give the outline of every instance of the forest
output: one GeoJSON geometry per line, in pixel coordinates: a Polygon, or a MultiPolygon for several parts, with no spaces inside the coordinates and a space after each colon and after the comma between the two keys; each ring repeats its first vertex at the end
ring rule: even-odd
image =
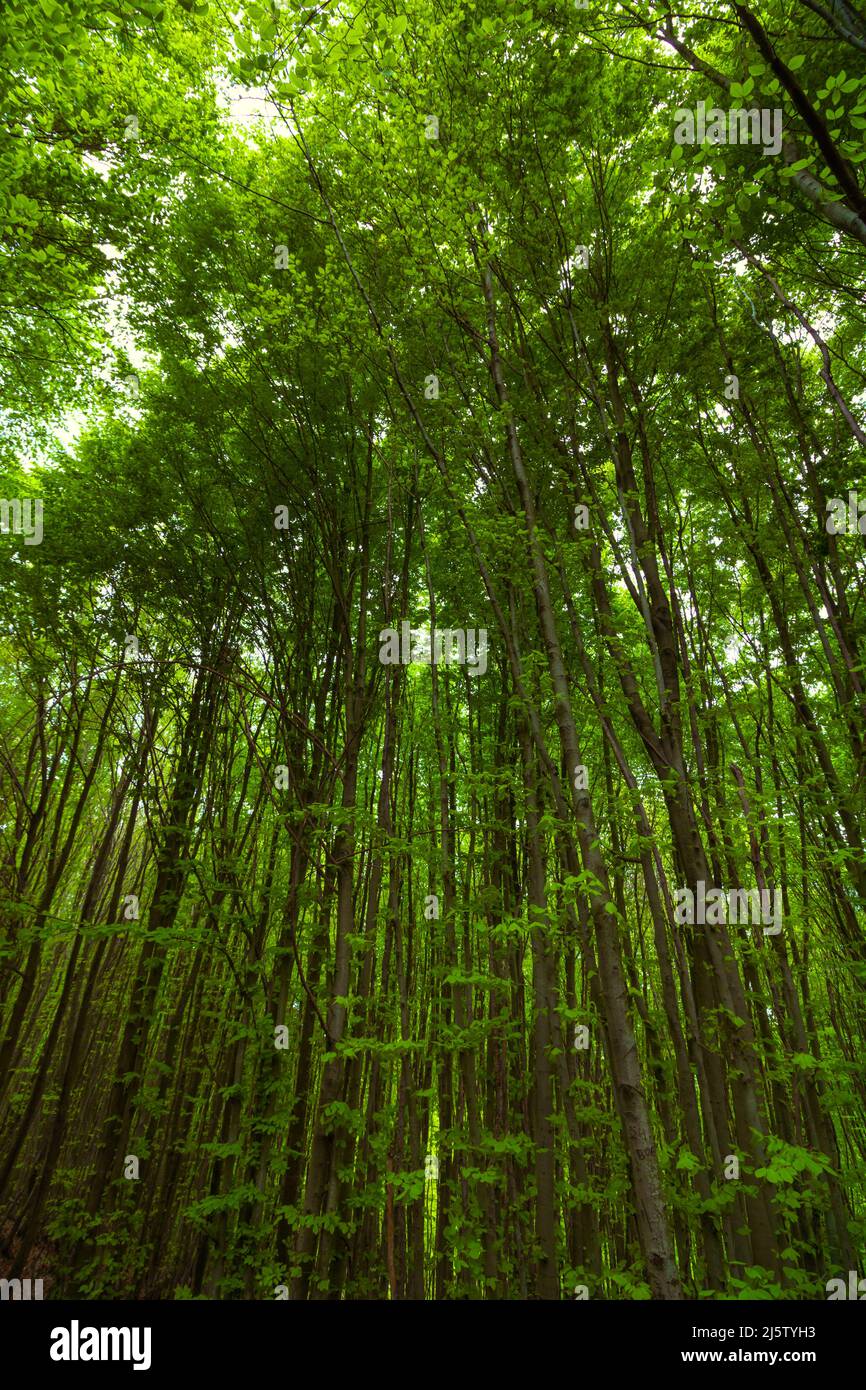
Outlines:
{"type": "Polygon", "coordinates": [[[44,1282],[45,1298],[100,1300],[817,1300],[852,1296],[866,1264],[866,9],[842,0],[234,0],[7,0],[0,16],[0,1275],[44,1282]]]}

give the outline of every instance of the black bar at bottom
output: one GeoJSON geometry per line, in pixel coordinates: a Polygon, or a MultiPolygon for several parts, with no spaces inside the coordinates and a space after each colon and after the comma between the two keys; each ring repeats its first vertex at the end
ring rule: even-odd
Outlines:
{"type": "Polygon", "coordinates": [[[464,1304],[328,1302],[129,1302],[7,1301],[0,1303],[0,1342],[5,1366],[39,1373],[58,1385],[71,1377],[132,1376],[135,1381],[184,1373],[214,1375],[219,1386],[234,1376],[274,1377],[341,1370],[403,1381],[455,1375],[461,1384],[490,1383],[499,1362],[511,1382],[520,1372],[519,1353],[536,1363],[538,1355],[558,1379],[590,1368],[665,1374],[675,1369],[698,1376],[708,1367],[783,1369],[799,1365],[826,1377],[855,1363],[863,1334],[862,1314],[843,1303],[865,1301],[866,1296],[820,1302],[720,1301],[675,1303],[576,1301],[572,1304],[495,1302],[464,1304]]]}

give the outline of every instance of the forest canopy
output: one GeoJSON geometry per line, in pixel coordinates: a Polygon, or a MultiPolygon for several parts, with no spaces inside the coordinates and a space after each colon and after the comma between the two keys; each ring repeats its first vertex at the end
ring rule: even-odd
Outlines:
{"type": "Polygon", "coordinates": [[[848,0],[714,0],[690,8],[671,0],[345,0],[208,0],[7,0],[0,17],[0,583],[0,1263],[9,1278],[44,1277],[51,1296],[93,1299],[812,1299],[866,1268],[866,469],[866,13],[848,0]]]}

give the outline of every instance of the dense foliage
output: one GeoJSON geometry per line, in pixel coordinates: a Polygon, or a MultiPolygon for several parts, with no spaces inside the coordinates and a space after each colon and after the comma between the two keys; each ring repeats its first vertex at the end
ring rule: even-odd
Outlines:
{"type": "Polygon", "coordinates": [[[195,3],[191,0],[8,0],[0,18],[2,665],[0,680],[0,1249],[6,1274],[45,1276],[53,1295],[93,1298],[824,1298],[827,1280],[866,1268],[866,569],[858,503],[866,441],[866,18],[849,0],[705,4],[452,0],[195,3]],[[716,140],[689,136],[690,115],[716,123],[716,140]]]}

